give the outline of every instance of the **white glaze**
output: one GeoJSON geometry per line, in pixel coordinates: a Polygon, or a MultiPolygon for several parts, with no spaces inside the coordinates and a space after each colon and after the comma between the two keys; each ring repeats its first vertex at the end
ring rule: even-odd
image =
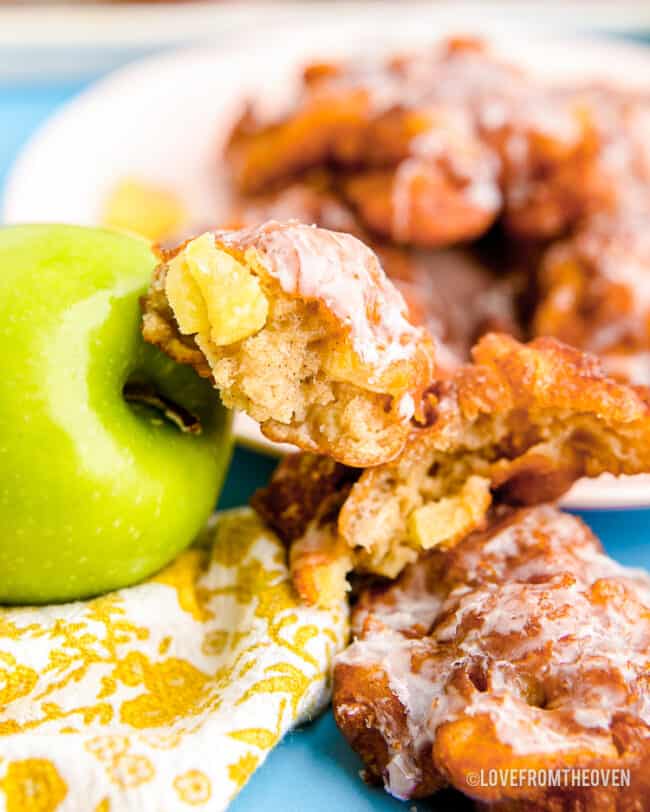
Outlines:
{"type": "MultiPolygon", "coordinates": [[[[260,227],[231,232],[216,232],[217,240],[238,250],[255,249],[269,275],[276,279],[286,294],[322,303],[349,332],[351,343],[362,362],[372,368],[377,376],[381,375],[392,363],[412,359],[423,333],[408,321],[406,305],[401,295],[386,277],[374,252],[353,236],[291,221],[284,223],[270,221],[260,227]]],[[[402,408],[409,413],[408,402],[402,408]]]]}

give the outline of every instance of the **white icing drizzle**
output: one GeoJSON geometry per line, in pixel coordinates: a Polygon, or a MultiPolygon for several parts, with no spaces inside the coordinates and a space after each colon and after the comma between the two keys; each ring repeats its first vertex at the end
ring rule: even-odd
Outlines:
{"type": "MultiPolygon", "coordinates": [[[[244,251],[248,248],[254,248],[270,276],[278,281],[283,291],[290,295],[319,302],[349,331],[351,343],[362,362],[372,368],[375,375],[381,375],[392,363],[412,359],[424,332],[409,322],[406,305],[401,295],[387,278],[374,252],[353,236],[291,221],[284,223],[270,221],[259,227],[232,232],[216,232],[216,239],[226,245],[244,251]]],[[[412,411],[407,400],[400,408],[410,417],[412,411]]]]}
{"type": "Polygon", "coordinates": [[[386,788],[396,797],[405,799],[410,797],[421,778],[421,770],[418,757],[421,752],[430,749],[432,738],[429,728],[429,713],[438,691],[436,683],[425,674],[413,672],[412,657],[414,653],[426,653],[426,642],[408,639],[392,629],[387,629],[370,634],[362,640],[354,642],[338,657],[337,662],[361,667],[376,666],[388,676],[391,691],[395,694],[406,710],[409,735],[408,747],[404,747],[399,730],[390,715],[383,714],[381,732],[388,746],[391,757],[387,767],[386,788]]]}
{"type": "Polygon", "coordinates": [[[408,159],[401,162],[398,166],[394,176],[392,194],[392,230],[394,238],[398,241],[409,240],[411,223],[412,188],[413,184],[417,179],[421,171],[421,165],[419,161],[414,159],[408,159]]]}

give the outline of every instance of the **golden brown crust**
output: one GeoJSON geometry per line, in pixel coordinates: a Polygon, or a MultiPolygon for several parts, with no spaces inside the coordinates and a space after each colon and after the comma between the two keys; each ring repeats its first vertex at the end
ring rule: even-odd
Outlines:
{"type": "Polygon", "coordinates": [[[392,587],[365,592],[352,615],[358,639],[337,660],[334,682],[334,711],[337,724],[373,774],[400,798],[426,797],[447,782],[479,801],[503,804],[502,809],[570,810],[588,809],[596,811],[646,809],[650,790],[650,717],[646,674],[650,655],[650,578],[644,573],[623,568],[604,555],[596,538],[580,520],[548,507],[496,511],[487,530],[471,535],[448,552],[435,551],[408,569],[392,587]],[[491,769],[544,771],[571,768],[630,770],[630,787],[572,787],[570,780],[555,788],[507,778],[490,785],[467,780],[491,769]]]}
{"type": "MultiPolygon", "coordinates": [[[[370,231],[396,242],[431,247],[447,246],[459,242],[472,240],[484,234],[496,219],[500,201],[495,184],[493,197],[482,206],[474,200],[466,177],[455,177],[448,169],[444,171],[438,166],[412,159],[397,169],[374,169],[345,178],[341,184],[344,197],[350,202],[360,219],[370,231]]],[[[485,162],[485,156],[478,155],[476,160],[485,162]]]]}
{"type": "Polygon", "coordinates": [[[615,206],[616,198],[614,169],[607,165],[605,154],[608,138],[600,126],[600,118],[595,99],[589,99],[579,90],[561,94],[531,85],[530,91],[522,93],[519,109],[510,109],[501,125],[484,131],[484,136],[501,158],[501,181],[504,192],[503,224],[507,232],[520,239],[543,240],[561,236],[589,213],[615,206]]]}
{"type": "Polygon", "coordinates": [[[562,237],[598,213],[617,217],[623,212],[647,210],[650,173],[647,126],[648,98],[615,87],[596,86],[571,88],[536,98],[534,94],[525,100],[527,115],[516,117],[488,136],[502,160],[505,201],[504,219],[507,230],[521,238],[544,239],[562,237]],[[527,147],[519,153],[507,148],[522,137],[527,147]],[[528,122],[522,133],[520,124],[528,122]]]}
{"type": "Polygon", "coordinates": [[[334,494],[344,493],[360,474],[360,470],[348,468],[329,457],[303,453],[286,455],[276,468],[268,485],[256,491],[251,500],[251,505],[256,511],[279,536],[287,544],[304,535],[308,525],[320,510],[322,504],[334,494]]]}
{"type": "MultiPolygon", "coordinates": [[[[190,365],[203,377],[210,377],[210,367],[192,337],[181,334],[175,321],[173,313],[165,294],[164,285],[166,275],[164,264],[156,266],[148,292],[141,300],[141,307],[143,314],[142,328],[143,336],[147,342],[156,346],[179,363],[190,365]]],[[[165,260],[170,259],[182,249],[180,245],[172,251],[163,253],[165,260]]]]}
{"type": "MultiPolygon", "coordinates": [[[[365,668],[361,665],[348,665],[344,662],[339,662],[336,667],[336,690],[334,710],[336,723],[350,745],[361,758],[365,766],[364,779],[373,783],[381,783],[391,759],[391,749],[405,749],[405,757],[414,757],[413,748],[409,740],[407,713],[396,694],[391,690],[386,673],[372,666],[365,668]],[[390,719],[391,727],[389,736],[381,722],[390,719]]],[[[416,798],[430,796],[447,785],[446,780],[435,767],[432,759],[421,758],[417,789],[411,797],[416,798]]]]}
{"type": "MultiPolygon", "coordinates": [[[[546,337],[524,345],[507,336],[494,334],[484,337],[474,350],[474,364],[462,366],[450,381],[438,385],[429,426],[415,432],[402,454],[393,462],[367,470],[353,488],[339,518],[339,530],[352,546],[361,545],[394,555],[398,548],[408,552],[414,543],[409,531],[410,516],[428,503],[457,491],[470,474],[486,477],[498,498],[509,502],[533,504],[558,498],[580,476],[596,476],[605,471],[629,474],[650,471],[650,412],[646,395],[606,377],[596,359],[546,337]]],[[[379,561],[372,560],[372,567],[383,566],[379,561]]]]}

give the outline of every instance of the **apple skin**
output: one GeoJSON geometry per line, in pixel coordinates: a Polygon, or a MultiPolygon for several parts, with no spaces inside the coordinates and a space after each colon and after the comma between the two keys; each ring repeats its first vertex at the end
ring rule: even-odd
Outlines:
{"type": "Polygon", "coordinates": [[[141,339],[139,299],[147,287],[156,260],[147,241],[117,232],[64,225],[29,225],[0,228],[0,603],[47,603],[84,598],[129,585],[157,571],[193,540],[214,508],[231,455],[230,418],[208,381],[202,380],[188,367],[179,366],[141,339]],[[147,383],[200,419],[201,434],[186,433],[151,408],[124,401],[123,384],[133,380],[147,383]]]}

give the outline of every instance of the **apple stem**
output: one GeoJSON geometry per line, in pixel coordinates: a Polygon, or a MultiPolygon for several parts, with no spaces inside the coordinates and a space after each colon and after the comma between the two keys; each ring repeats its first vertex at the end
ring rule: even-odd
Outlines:
{"type": "Polygon", "coordinates": [[[202,427],[199,419],[185,408],[162,395],[149,384],[136,382],[128,382],[124,387],[123,391],[124,397],[127,402],[144,404],[157,410],[168,420],[172,422],[184,433],[201,434],[202,427]]]}

